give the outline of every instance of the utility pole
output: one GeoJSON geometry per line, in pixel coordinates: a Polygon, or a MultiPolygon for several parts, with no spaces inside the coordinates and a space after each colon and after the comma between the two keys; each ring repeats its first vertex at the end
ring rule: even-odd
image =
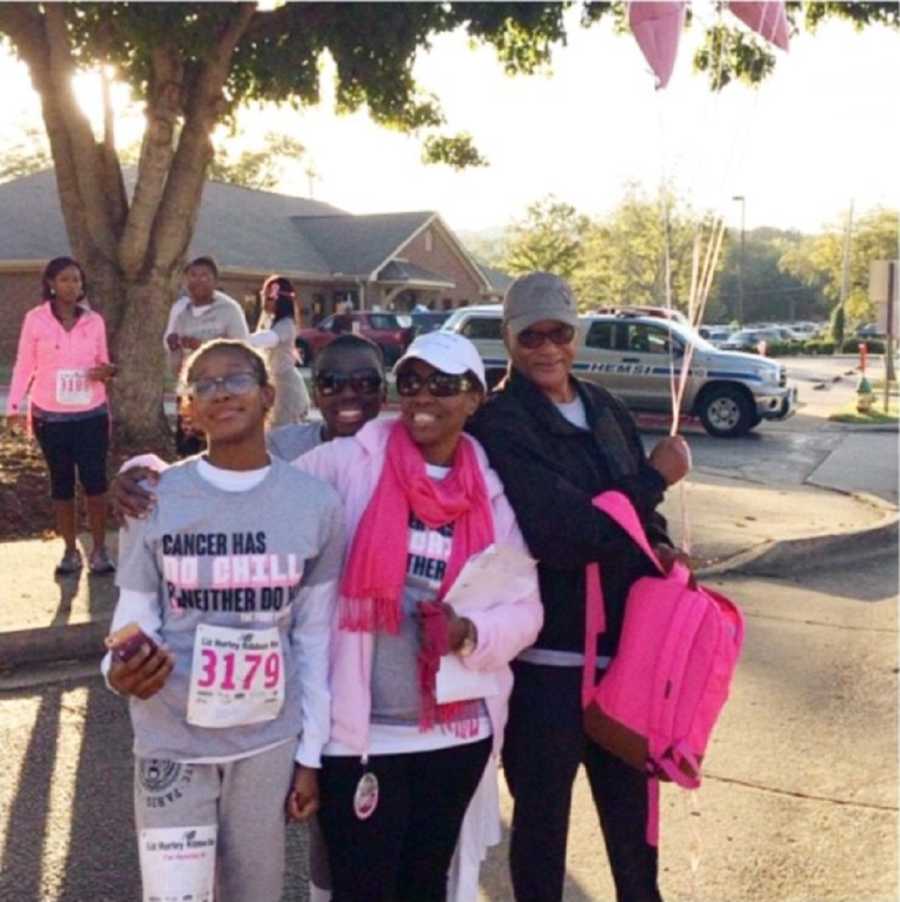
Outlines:
{"type": "Polygon", "coordinates": [[[308,194],[309,198],[314,198],[314,183],[318,180],[319,175],[312,162],[309,162],[304,170],[304,174],[307,176],[308,182],[308,194]]]}
{"type": "Polygon", "coordinates": [[[746,207],[745,196],[741,195],[737,195],[732,198],[732,200],[741,204],[741,222],[740,245],[740,251],[738,271],[739,281],[739,291],[737,313],[737,319],[739,328],[743,328],[744,314],[744,280],[745,258],[745,211],[746,207]]]}

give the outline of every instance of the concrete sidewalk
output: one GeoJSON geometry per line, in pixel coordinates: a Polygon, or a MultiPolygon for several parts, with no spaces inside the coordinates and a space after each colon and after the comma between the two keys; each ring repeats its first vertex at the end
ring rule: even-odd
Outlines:
{"type": "MultiPolygon", "coordinates": [[[[662,511],[668,517],[672,539],[690,549],[698,568],[717,571],[767,555],[779,554],[780,565],[789,567],[792,554],[800,560],[809,556],[808,542],[862,530],[882,528],[896,518],[896,510],[878,499],[800,485],[780,485],[769,487],[695,470],[687,484],[670,491],[662,511]]],[[[4,573],[3,603],[0,607],[0,670],[26,664],[99,656],[116,600],[114,581],[111,576],[91,576],[85,571],[75,576],[55,577],[53,571],[61,552],[60,540],[33,539],[0,544],[0,572],[4,573]]],[[[115,551],[115,535],[110,536],[110,546],[115,551]]]]}

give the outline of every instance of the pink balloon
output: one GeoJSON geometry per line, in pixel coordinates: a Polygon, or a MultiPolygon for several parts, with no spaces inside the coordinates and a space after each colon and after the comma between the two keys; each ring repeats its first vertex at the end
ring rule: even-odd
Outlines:
{"type": "Polygon", "coordinates": [[[789,50],[788,25],[784,2],[729,2],[729,8],[732,13],[752,29],[769,41],[785,51],[789,50]]]}
{"type": "Polygon", "coordinates": [[[680,37],[684,22],[686,3],[682,0],[675,2],[630,2],[628,12],[631,29],[646,59],[657,78],[657,88],[664,88],[670,79],[675,63],[680,37]]]}

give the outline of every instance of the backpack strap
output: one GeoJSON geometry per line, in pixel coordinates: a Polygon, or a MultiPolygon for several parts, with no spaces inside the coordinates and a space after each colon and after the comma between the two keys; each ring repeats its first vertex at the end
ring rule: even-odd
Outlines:
{"type": "Polygon", "coordinates": [[[593,505],[603,512],[617,523],[638,546],[656,567],[661,574],[665,576],[665,571],[651,547],[637,513],[630,499],[623,493],[619,491],[607,491],[593,498],[593,505]]]}
{"type": "Polygon", "coordinates": [[[599,566],[595,561],[587,565],[585,575],[585,643],[582,686],[582,708],[587,707],[595,684],[597,645],[597,638],[606,631],[604,598],[603,597],[599,566]]]}

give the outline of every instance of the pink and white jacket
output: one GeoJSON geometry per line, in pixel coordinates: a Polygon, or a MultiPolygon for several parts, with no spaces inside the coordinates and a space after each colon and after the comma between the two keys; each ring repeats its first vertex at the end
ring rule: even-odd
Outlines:
{"type": "Polygon", "coordinates": [[[109,363],[105,325],[101,315],[87,309],[79,316],[71,330],[67,332],[52,312],[51,303],[47,301],[32,309],[26,314],[20,335],[7,405],[7,415],[22,413],[22,402],[30,386],[30,402],[45,411],[52,412],[78,413],[98,407],[108,400],[104,382],[84,379],[85,371],[97,365],[109,363]],[[65,402],[60,400],[60,378],[71,374],[78,380],[83,380],[84,400],[73,400],[70,395],[65,402]]]}
{"type": "MultiPolygon", "coordinates": [[[[476,626],[478,637],[476,651],[461,660],[468,669],[499,672],[502,691],[485,699],[492,727],[494,752],[500,752],[513,680],[509,662],[533,643],[542,625],[543,613],[535,574],[532,590],[517,601],[467,613],[476,626]]],[[[375,420],[366,425],[354,437],[334,439],[296,459],[292,465],[327,482],[336,488],[343,501],[348,545],[375,490],[384,464],[388,436],[394,420],[375,420]]],[[[368,753],[374,635],[370,633],[339,630],[335,616],[332,632],[330,685],[332,700],[331,739],[357,751],[362,756],[368,753]]],[[[528,552],[498,476],[489,466],[485,452],[476,440],[464,434],[462,441],[472,441],[490,498],[494,522],[494,540],[496,545],[513,545],[528,552]]]]}

